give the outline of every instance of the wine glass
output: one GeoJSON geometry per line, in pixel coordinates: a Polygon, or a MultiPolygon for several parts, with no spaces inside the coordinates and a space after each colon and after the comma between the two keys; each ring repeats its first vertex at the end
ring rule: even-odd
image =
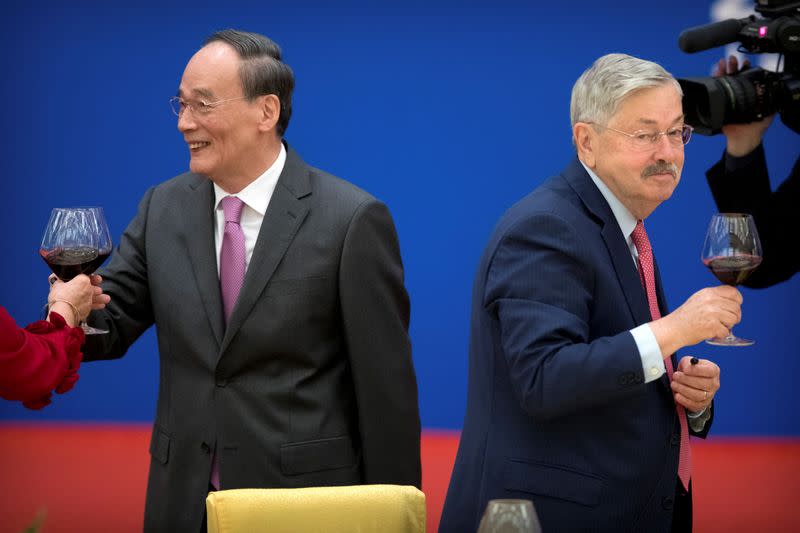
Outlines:
{"type": "Polygon", "coordinates": [[[532,502],[524,499],[495,499],[489,501],[480,522],[478,533],[541,533],[541,527],[532,502]]]}
{"type": "MultiPolygon", "coordinates": [[[[749,214],[735,213],[720,213],[713,215],[707,231],[702,253],[702,261],[722,283],[733,286],[740,284],[758,267],[762,260],[762,252],[761,245],[753,217],[749,214]]],[[[707,339],[707,343],[720,346],[748,346],[754,344],[754,341],[737,337],[730,331],[727,337],[707,339]]]]}
{"type": "MultiPolygon", "coordinates": [[[[77,208],[53,208],[40,245],[40,255],[59,279],[66,282],[81,274],[91,275],[111,254],[112,246],[110,234],[102,207],[79,207],[77,208]]],[[[86,334],[100,334],[109,332],[91,327],[82,321],[81,326],[86,334]]]]}

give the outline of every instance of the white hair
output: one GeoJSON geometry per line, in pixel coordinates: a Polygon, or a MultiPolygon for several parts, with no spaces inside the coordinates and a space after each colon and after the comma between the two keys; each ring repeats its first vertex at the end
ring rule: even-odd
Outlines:
{"type": "Polygon", "coordinates": [[[630,94],[641,89],[652,88],[672,84],[682,98],[683,93],[677,80],[661,66],[653,62],[637,58],[626,54],[615,53],[605,55],[596,60],[577,80],[572,90],[570,110],[571,122],[573,126],[578,122],[592,123],[604,125],[614,115],[625,98],[630,94]]]}

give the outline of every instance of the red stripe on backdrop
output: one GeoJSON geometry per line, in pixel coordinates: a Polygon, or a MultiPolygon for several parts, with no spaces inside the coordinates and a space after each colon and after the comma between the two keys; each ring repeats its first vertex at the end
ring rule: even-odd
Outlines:
{"type": "MultiPolygon", "coordinates": [[[[39,510],[46,510],[43,533],[75,532],[141,532],[148,461],[149,425],[110,425],[54,424],[42,425],[2,424],[0,428],[0,469],[4,491],[0,499],[0,532],[18,532],[31,523],[39,510]]],[[[706,442],[694,441],[695,531],[702,533],[752,531],[800,531],[800,506],[796,501],[800,493],[800,439],[743,439],[715,438],[706,442]]],[[[423,486],[427,499],[429,532],[436,532],[457,446],[458,434],[453,432],[425,431],[422,444],[423,486]]]]}

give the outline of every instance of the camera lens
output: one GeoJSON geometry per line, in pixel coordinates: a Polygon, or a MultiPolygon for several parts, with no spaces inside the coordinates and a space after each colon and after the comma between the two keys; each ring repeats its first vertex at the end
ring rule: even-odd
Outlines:
{"type": "Polygon", "coordinates": [[[752,120],[747,116],[753,112],[756,103],[755,88],[752,82],[741,76],[724,76],[716,80],[719,84],[726,96],[725,123],[731,123],[748,122],[752,120]]]}
{"type": "Polygon", "coordinates": [[[752,68],[732,76],[678,79],[684,93],[684,111],[687,123],[695,127],[697,133],[706,135],[719,133],[723,125],[735,123],[749,123],[782,110],[781,108],[789,105],[785,96],[788,85],[781,75],[758,68],[752,68]]]}

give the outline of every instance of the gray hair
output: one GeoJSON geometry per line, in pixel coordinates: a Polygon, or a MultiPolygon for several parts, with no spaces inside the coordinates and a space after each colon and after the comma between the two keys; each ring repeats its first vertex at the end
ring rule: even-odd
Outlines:
{"type": "Polygon", "coordinates": [[[625,98],[630,94],[638,90],[672,84],[682,98],[683,93],[677,80],[661,66],[653,62],[637,58],[626,54],[615,53],[605,55],[596,60],[577,80],[572,90],[570,110],[571,122],[573,126],[578,122],[594,123],[604,125],[614,115],[625,98]]]}
{"type": "Polygon", "coordinates": [[[281,51],[278,45],[268,38],[260,34],[232,29],[215,32],[205,40],[204,46],[219,41],[227,44],[235,49],[242,61],[239,72],[245,98],[251,101],[261,95],[274,94],[278,97],[280,104],[280,116],[276,126],[277,134],[282,137],[287,129],[292,112],[292,94],[294,87],[294,76],[290,67],[282,62],[281,51]]]}

